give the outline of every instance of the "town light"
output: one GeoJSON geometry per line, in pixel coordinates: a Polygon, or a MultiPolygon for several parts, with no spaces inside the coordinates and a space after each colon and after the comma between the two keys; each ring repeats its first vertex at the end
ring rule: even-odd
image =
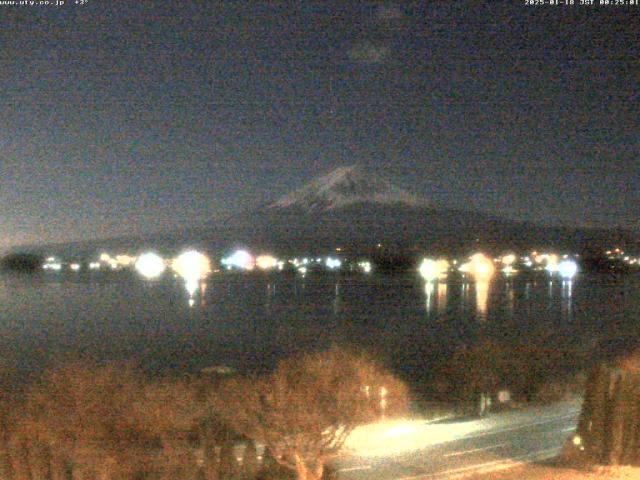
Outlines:
{"type": "Polygon", "coordinates": [[[516,258],[515,254],[507,254],[502,257],[501,262],[506,266],[510,266],[514,264],[516,260],[516,258]]]}
{"type": "Polygon", "coordinates": [[[135,268],[139,274],[148,279],[152,279],[160,277],[165,269],[165,264],[163,259],[155,253],[151,252],[147,252],[139,256],[135,264],[135,268]]]}
{"type": "Polygon", "coordinates": [[[278,264],[278,260],[274,256],[268,255],[261,255],[256,258],[255,264],[258,268],[262,270],[269,270],[275,268],[278,264]]]}
{"type": "Polygon", "coordinates": [[[364,273],[369,273],[372,271],[372,267],[371,262],[367,261],[362,261],[358,263],[358,265],[364,273]]]}
{"type": "Polygon", "coordinates": [[[573,278],[576,274],[578,269],[576,262],[569,260],[564,260],[558,264],[558,271],[563,278],[568,280],[573,278]]]}
{"type": "Polygon", "coordinates": [[[255,259],[250,253],[245,250],[238,250],[228,257],[223,259],[221,263],[229,268],[233,268],[233,267],[245,270],[253,270],[255,263],[255,259]]]}
{"type": "Polygon", "coordinates": [[[419,268],[420,275],[422,276],[425,281],[430,282],[437,280],[438,278],[446,273],[449,267],[449,263],[445,260],[424,259],[421,264],[419,268]]]}
{"type": "Polygon", "coordinates": [[[336,258],[328,257],[325,262],[325,263],[327,267],[328,268],[332,270],[340,268],[342,264],[340,260],[336,258]]]}
{"type": "Polygon", "coordinates": [[[203,279],[211,273],[210,259],[207,256],[199,252],[192,250],[183,253],[174,260],[173,259],[172,266],[173,270],[185,280],[196,281],[203,279]]]}
{"type": "Polygon", "coordinates": [[[554,273],[558,271],[559,267],[559,259],[558,255],[554,254],[551,254],[546,256],[546,265],[545,269],[550,273],[554,273]]]}
{"type": "Polygon", "coordinates": [[[495,268],[492,260],[481,253],[476,253],[470,257],[469,262],[460,266],[459,270],[464,273],[468,273],[474,276],[476,280],[488,280],[494,274],[495,268]]]}

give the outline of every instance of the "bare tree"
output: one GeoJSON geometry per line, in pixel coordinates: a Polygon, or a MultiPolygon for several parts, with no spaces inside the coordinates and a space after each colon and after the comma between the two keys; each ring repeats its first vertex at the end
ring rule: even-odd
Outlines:
{"type": "Polygon", "coordinates": [[[224,383],[214,401],[222,418],[233,428],[247,437],[264,444],[273,454],[278,463],[295,471],[299,480],[319,480],[326,464],[338,454],[347,438],[356,426],[380,417],[383,413],[393,413],[406,408],[408,394],[405,385],[368,356],[336,347],[327,351],[308,354],[280,362],[272,374],[259,379],[239,378],[224,383]]]}

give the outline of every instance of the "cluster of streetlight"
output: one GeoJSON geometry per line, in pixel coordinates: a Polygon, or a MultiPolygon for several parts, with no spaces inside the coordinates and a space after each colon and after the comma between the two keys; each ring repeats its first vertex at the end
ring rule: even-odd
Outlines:
{"type": "MultiPolygon", "coordinates": [[[[452,263],[445,259],[424,258],[419,266],[418,270],[425,282],[425,293],[427,301],[427,310],[431,310],[431,304],[437,287],[437,294],[438,304],[440,304],[442,296],[446,294],[446,279],[449,273],[456,270],[466,276],[472,277],[475,282],[475,287],[477,311],[482,320],[486,314],[488,306],[489,287],[491,279],[495,274],[498,267],[505,276],[511,276],[517,272],[515,265],[518,260],[515,254],[508,254],[498,258],[491,258],[482,253],[476,253],[460,264],[456,259],[452,263]]],[[[577,264],[566,256],[561,262],[556,254],[545,254],[541,255],[535,254],[532,262],[528,256],[520,259],[526,268],[533,267],[533,261],[537,264],[537,269],[544,269],[551,275],[559,274],[563,279],[563,286],[567,288],[570,296],[571,280],[577,273],[577,264]]]]}
{"type": "Polygon", "coordinates": [[[186,289],[189,295],[189,305],[193,306],[195,302],[194,298],[196,293],[201,286],[201,282],[211,273],[211,264],[209,259],[206,255],[194,250],[190,250],[183,253],[174,259],[167,261],[154,252],[148,252],[139,256],[135,261],[134,267],[139,274],[145,278],[151,280],[161,277],[169,266],[173,272],[184,280],[186,289]]]}
{"type": "MultiPolygon", "coordinates": [[[[424,258],[418,269],[419,273],[426,282],[434,282],[441,279],[445,279],[450,271],[455,268],[461,273],[472,276],[476,281],[486,281],[492,278],[496,271],[496,264],[501,265],[501,272],[508,276],[517,273],[515,266],[517,259],[515,254],[508,254],[496,259],[491,258],[482,253],[477,253],[469,257],[467,261],[457,266],[458,261],[453,261],[453,266],[447,259],[424,258]]],[[[576,275],[578,268],[576,262],[565,255],[561,260],[557,254],[538,254],[534,251],[533,260],[528,256],[522,257],[523,264],[528,267],[533,267],[534,262],[550,274],[558,274],[565,280],[570,280],[576,275]]]]}
{"type": "MultiPolygon", "coordinates": [[[[233,252],[229,255],[221,260],[221,265],[227,270],[251,271],[257,269],[265,271],[274,270],[282,271],[286,268],[291,268],[303,275],[307,273],[311,268],[323,268],[330,271],[340,270],[343,266],[343,260],[335,256],[294,258],[286,260],[279,259],[269,254],[264,254],[256,256],[252,255],[249,251],[240,249],[233,252]]],[[[364,273],[370,273],[372,269],[371,261],[363,260],[354,265],[364,273]]]]}

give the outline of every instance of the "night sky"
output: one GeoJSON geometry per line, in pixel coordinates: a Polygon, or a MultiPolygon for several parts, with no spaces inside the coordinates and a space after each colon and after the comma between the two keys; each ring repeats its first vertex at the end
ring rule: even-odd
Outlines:
{"type": "Polygon", "coordinates": [[[82,7],[69,0],[64,7],[0,6],[0,109],[3,127],[0,136],[0,249],[19,244],[119,236],[204,223],[270,201],[339,166],[359,164],[443,206],[478,209],[511,217],[550,223],[640,228],[640,107],[640,7],[525,6],[525,1],[326,2],[110,1],[91,0],[82,7]]]}

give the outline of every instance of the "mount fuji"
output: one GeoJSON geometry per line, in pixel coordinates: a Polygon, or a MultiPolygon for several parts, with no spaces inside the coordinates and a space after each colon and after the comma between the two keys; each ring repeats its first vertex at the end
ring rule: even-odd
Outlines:
{"type": "Polygon", "coordinates": [[[339,247],[344,251],[363,253],[375,251],[380,244],[397,251],[424,251],[448,253],[463,253],[480,248],[498,253],[506,249],[550,248],[579,249],[595,244],[607,245],[619,240],[611,230],[543,226],[521,221],[512,220],[476,211],[465,211],[436,207],[427,199],[396,186],[383,177],[368,172],[359,166],[339,167],[266,206],[235,216],[217,227],[211,233],[213,238],[225,245],[243,244],[285,253],[315,252],[339,247]]]}
{"type": "Polygon", "coordinates": [[[275,254],[310,254],[328,252],[340,247],[342,251],[358,254],[379,254],[385,251],[410,255],[428,252],[434,254],[464,254],[480,249],[498,254],[508,249],[517,250],[556,248],[573,252],[616,245],[639,247],[638,234],[628,230],[591,229],[572,227],[548,227],[504,218],[472,210],[466,211],[439,207],[423,197],[399,188],[386,179],[356,166],[338,168],[269,204],[231,216],[223,221],[210,223],[204,226],[151,234],[143,238],[128,238],[67,244],[69,251],[92,251],[110,246],[121,249],[162,248],[168,251],[182,248],[187,244],[214,252],[226,251],[235,247],[245,246],[255,251],[269,251],[275,254]]]}
{"type": "Polygon", "coordinates": [[[360,203],[364,203],[384,205],[405,205],[413,208],[430,206],[426,200],[397,187],[381,177],[367,174],[360,166],[338,168],[330,173],[312,181],[302,188],[283,197],[271,205],[272,208],[298,208],[311,212],[321,210],[327,211],[334,210],[360,203]]]}

